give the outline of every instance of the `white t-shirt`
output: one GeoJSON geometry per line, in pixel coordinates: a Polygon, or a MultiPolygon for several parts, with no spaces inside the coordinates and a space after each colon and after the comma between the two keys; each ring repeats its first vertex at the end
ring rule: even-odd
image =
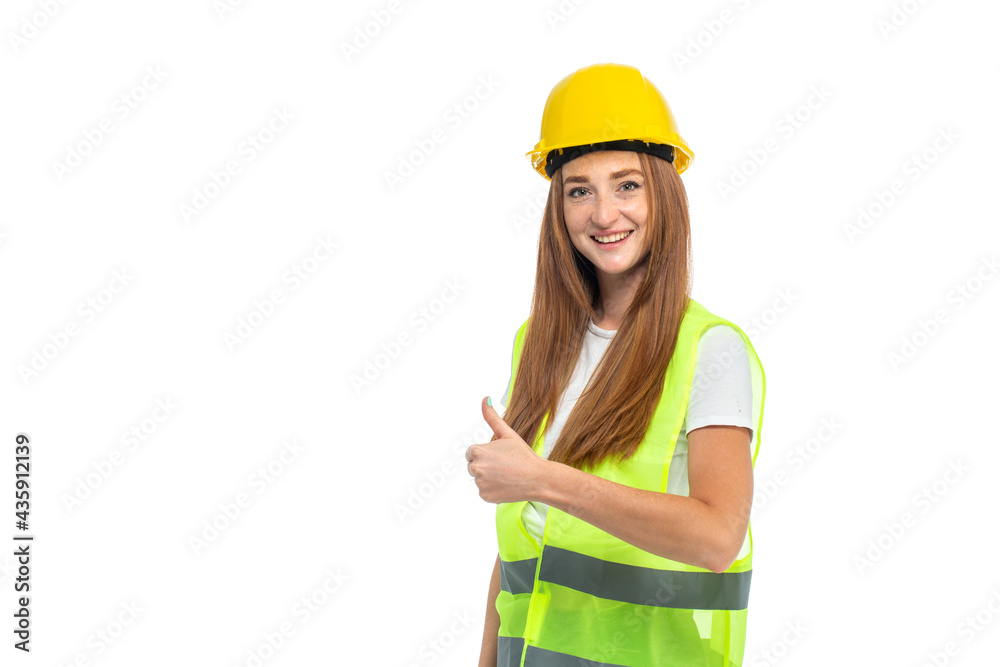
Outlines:
{"type": "MultiPolygon", "coordinates": [[[[679,433],[669,472],[666,492],[685,496],[689,495],[687,460],[688,448],[687,433],[702,426],[713,425],[746,426],[751,432],[751,454],[753,450],[753,429],[758,417],[754,412],[749,356],[741,335],[728,325],[714,325],[707,329],[700,338],[693,381],[684,423],[679,433]]],[[[599,328],[590,320],[580,355],[569,383],[545,433],[543,457],[548,458],[571,411],[616,332],[599,328]]],[[[548,508],[547,503],[529,502],[521,515],[526,529],[540,544],[548,508]]],[[[510,379],[501,405],[505,409],[511,388],[510,379]]]]}

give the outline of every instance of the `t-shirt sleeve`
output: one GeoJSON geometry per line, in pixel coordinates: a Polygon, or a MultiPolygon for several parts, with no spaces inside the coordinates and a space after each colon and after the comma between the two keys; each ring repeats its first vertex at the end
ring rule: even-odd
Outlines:
{"type": "Polygon", "coordinates": [[[742,338],[736,330],[727,325],[715,325],[706,330],[701,336],[687,413],[685,435],[696,428],[711,425],[726,425],[743,426],[751,430],[751,444],[754,434],[752,381],[749,354],[742,338]]]}

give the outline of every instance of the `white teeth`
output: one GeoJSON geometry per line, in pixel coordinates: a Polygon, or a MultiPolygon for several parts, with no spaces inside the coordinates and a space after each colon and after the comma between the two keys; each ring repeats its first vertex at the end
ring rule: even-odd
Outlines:
{"type": "Polygon", "coordinates": [[[600,237],[594,237],[598,242],[603,243],[609,243],[617,241],[622,239],[629,235],[632,232],[624,232],[616,235],[600,237]]]}

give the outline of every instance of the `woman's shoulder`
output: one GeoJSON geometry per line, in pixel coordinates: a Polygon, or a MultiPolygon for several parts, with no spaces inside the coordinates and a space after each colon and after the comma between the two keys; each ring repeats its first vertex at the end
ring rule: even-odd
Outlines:
{"type": "Polygon", "coordinates": [[[734,343],[739,342],[742,346],[743,342],[742,337],[736,327],[730,323],[716,323],[708,326],[702,335],[701,340],[702,344],[711,343],[734,343]]]}
{"type": "Polygon", "coordinates": [[[747,359],[749,355],[745,342],[741,334],[731,325],[723,323],[717,323],[709,326],[704,332],[699,340],[698,353],[699,359],[707,358],[712,359],[726,358],[726,354],[742,359],[747,359]]]}
{"type": "Polygon", "coordinates": [[[724,317],[711,312],[692,298],[685,315],[686,328],[689,336],[699,336],[697,347],[699,356],[705,355],[714,357],[726,354],[731,354],[743,357],[749,354],[747,347],[748,336],[738,324],[724,317]]]}

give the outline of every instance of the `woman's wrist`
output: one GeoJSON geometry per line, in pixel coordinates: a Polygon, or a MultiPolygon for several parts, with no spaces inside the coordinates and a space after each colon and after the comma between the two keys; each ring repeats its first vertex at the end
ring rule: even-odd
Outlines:
{"type": "Polygon", "coordinates": [[[562,504],[566,497],[563,490],[567,481],[567,476],[577,469],[562,463],[542,458],[542,471],[538,479],[534,500],[562,509],[562,504]]]}

